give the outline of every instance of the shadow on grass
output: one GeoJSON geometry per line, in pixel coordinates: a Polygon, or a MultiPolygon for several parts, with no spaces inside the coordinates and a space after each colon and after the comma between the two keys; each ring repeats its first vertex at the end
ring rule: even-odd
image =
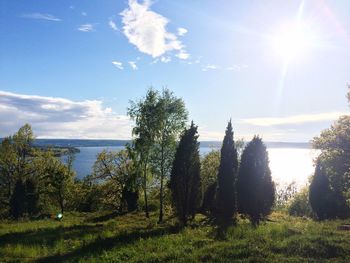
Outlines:
{"type": "Polygon", "coordinates": [[[72,261],[76,262],[80,258],[90,255],[99,255],[104,250],[108,250],[113,248],[117,248],[129,244],[131,244],[142,239],[160,236],[167,234],[171,234],[178,233],[180,229],[174,226],[169,226],[165,227],[152,229],[144,229],[146,228],[135,229],[129,232],[122,232],[113,237],[104,238],[100,238],[82,247],[67,253],[63,254],[59,254],[46,257],[39,259],[35,262],[59,262],[72,261]]]}
{"type": "Polygon", "coordinates": [[[84,221],[88,222],[95,223],[107,221],[114,218],[118,216],[121,216],[127,214],[124,212],[116,212],[118,211],[114,212],[103,215],[96,217],[90,218],[84,221]]]}
{"type": "Polygon", "coordinates": [[[40,229],[14,233],[10,233],[0,236],[0,246],[9,245],[15,245],[19,244],[26,245],[43,245],[53,247],[58,240],[65,239],[74,239],[79,238],[86,234],[98,234],[101,230],[103,226],[102,224],[97,224],[93,225],[75,225],[67,227],[60,226],[53,228],[44,228],[40,229]]]}

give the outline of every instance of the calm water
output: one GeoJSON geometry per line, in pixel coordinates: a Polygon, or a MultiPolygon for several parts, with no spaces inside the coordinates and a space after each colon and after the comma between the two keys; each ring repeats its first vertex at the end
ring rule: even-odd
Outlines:
{"type": "MultiPolygon", "coordinates": [[[[268,148],[270,163],[270,167],[272,174],[273,180],[278,183],[283,185],[295,181],[299,187],[307,183],[309,176],[314,172],[313,160],[317,155],[317,151],[305,148],[268,148]]],[[[123,146],[112,146],[110,147],[79,147],[80,153],[76,154],[76,158],[73,165],[79,178],[81,178],[92,172],[92,166],[96,159],[96,155],[104,149],[117,151],[123,149],[123,146]]],[[[206,154],[213,149],[209,147],[200,147],[200,154],[206,154]]]]}

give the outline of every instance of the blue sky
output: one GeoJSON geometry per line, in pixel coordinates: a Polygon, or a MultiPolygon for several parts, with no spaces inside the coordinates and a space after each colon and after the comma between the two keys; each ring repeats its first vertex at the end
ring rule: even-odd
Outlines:
{"type": "Polygon", "coordinates": [[[228,120],[232,118],[236,136],[249,139],[255,134],[260,134],[267,141],[307,141],[331,124],[338,116],[349,112],[345,96],[350,78],[350,1],[326,1],[320,0],[298,1],[195,1],[176,0],[140,1],[102,0],[71,1],[23,0],[13,1],[0,0],[0,136],[8,136],[26,122],[31,123],[37,136],[48,138],[108,138],[123,139],[130,138],[131,122],[125,114],[130,101],[141,98],[150,86],[157,88],[167,87],[184,99],[192,120],[199,124],[199,130],[202,140],[221,140],[228,120]]]}

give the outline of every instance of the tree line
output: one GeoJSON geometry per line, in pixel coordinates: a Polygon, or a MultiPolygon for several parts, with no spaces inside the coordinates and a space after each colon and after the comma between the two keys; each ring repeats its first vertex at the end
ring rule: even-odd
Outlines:
{"type": "MultiPolygon", "coordinates": [[[[271,213],[276,199],[276,187],[272,180],[267,150],[261,138],[257,135],[248,143],[235,139],[231,120],[228,123],[220,151],[214,150],[203,157],[199,155],[198,128],[193,121],[187,127],[188,115],[184,101],[176,96],[169,89],[164,89],[160,92],[150,88],[143,99],[129,102],[128,114],[135,123],[132,132],[132,142],[126,145],[125,149],[117,152],[105,150],[98,154],[94,164],[92,174],[82,179],[77,179],[72,168],[75,153],[71,152],[63,158],[56,158],[52,151],[33,147],[34,137],[31,127],[27,124],[20,128],[17,133],[2,140],[0,148],[0,216],[17,219],[23,217],[39,217],[69,210],[87,212],[106,210],[121,213],[143,210],[147,218],[151,211],[158,211],[159,224],[164,220],[164,214],[175,214],[181,225],[185,225],[199,212],[206,214],[214,223],[223,226],[235,223],[238,215],[246,217],[256,226],[271,213]]],[[[348,216],[349,184],[349,159],[350,123],[348,117],[342,117],[331,129],[323,132],[319,137],[314,139],[314,147],[321,149],[307,198],[314,215],[318,220],[348,216]]]]}

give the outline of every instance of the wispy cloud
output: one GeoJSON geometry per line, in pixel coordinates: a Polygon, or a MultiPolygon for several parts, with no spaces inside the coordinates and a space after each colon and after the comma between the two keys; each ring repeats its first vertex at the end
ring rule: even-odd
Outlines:
{"type": "Polygon", "coordinates": [[[54,21],[59,22],[57,21],[62,21],[61,19],[56,17],[53,15],[45,13],[32,13],[28,14],[23,14],[19,17],[30,19],[37,19],[41,20],[54,21]]]}
{"type": "Polygon", "coordinates": [[[243,70],[244,69],[248,68],[248,66],[246,65],[234,65],[232,66],[226,67],[226,70],[231,71],[237,71],[239,72],[243,70]]]}
{"type": "Polygon", "coordinates": [[[87,13],[83,11],[84,12],[81,12],[82,17],[83,16],[87,16],[87,13]]]}
{"type": "Polygon", "coordinates": [[[177,32],[178,36],[183,36],[189,31],[185,28],[183,28],[181,27],[177,29],[177,32]]]}
{"type": "Polygon", "coordinates": [[[306,123],[310,123],[326,121],[333,121],[340,117],[339,116],[348,114],[349,113],[341,112],[326,112],[328,113],[308,114],[296,115],[292,116],[280,117],[272,117],[254,118],[250,118],[241,120],[240,122],[252,125],[259,126],[273,126],[286,125],[290,124],[297,125],[306,123]]]}
{"type": "Polygon", "coordinates": [[[202,67],[202,71],[214,70],[219,69],[219,66],[218,66],[214,64],[208,64],[202,67]]]}
{"type": "Polygon", "coordinates": [[[121,70],[125,69],[124,68],[122,62],[114,61],[112,61],[112,64],[117,68],[121,70]]]}
{"type": "Polygon", "coordinates": [[[160,59],[161,62],[164,63],[169,63],[171,61],[171,57],[167,56],[166,58],[166,56],[162,56],[160,59]]]}
{"type": "Polygon", "coordinates": [[[166,27],[169,22],[167,18],[158,13],[155,12],[150,9],[151,1],[147,0],[140,4],[137,0],[128,0],[128,8],[121,12],[123,27],[123,32],[129,41],[131,43],[137,47],[139,51],[152,56],[154,58],[159,57],[170,51],[177,51],[179,59],[186,59],[190,56],[184,49],[184,47],[180,40],[178,40],[176,35],[170,32],[168,32],[166,27]]]}
{"type": "Polygon", "coordinates": [[[118,28],[116,24],[113,20],[109,20],[108,25],[109,23],[110,28],[114,30],[114,31],[118,31],[118,28]]]}
{"type": "Polygon", "coordinates": [[[128,62],[131,67],[133,70],[137,70],[138,69],[137,65],[135,61],[130,61],[128,62]]]}
{"type": "Polygon", "coordinates": [[[131,122],[127,116],[118,114],[108,107],[103,107],[103,102],[100,100],[94,100],[74,101],[62,98],[26,95],[0,91],[0,121],[1,125],[0,134],[0,138],[14,133],[19,127],[26,123],[32,124],[35,133],[38,137],[47,138],[97,138],[124,139],[130,138],[131,126],[131,122]]]}
{"type": "Polygon", "coordinates": [[[87,23],[89,24],[83,24],[78,27],[78,30],[84,32],[90,32],[95,30],[94,27],[94,25],[92,24],[87,23]]]}

